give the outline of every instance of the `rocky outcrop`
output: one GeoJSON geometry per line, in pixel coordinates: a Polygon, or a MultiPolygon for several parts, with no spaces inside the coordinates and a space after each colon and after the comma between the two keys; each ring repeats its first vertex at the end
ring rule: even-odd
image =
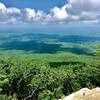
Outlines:
{"type": "Polygon", "coordinates": [[[60,99],[58,100],[100,100],[100,88],[98,87],[96,88],[95,88],[91,90],[87,88],[84,88],[80,90],[78,92],[72,93],[71,95],[64,97],[66,98],[60,99]]]}

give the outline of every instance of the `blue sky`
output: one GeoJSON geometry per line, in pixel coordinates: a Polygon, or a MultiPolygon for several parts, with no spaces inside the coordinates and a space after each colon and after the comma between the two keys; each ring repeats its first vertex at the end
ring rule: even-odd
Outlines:
{"type": "Polygon", "coordinates": [[[14,24],[18,25],[19,24],[38,24],[75,24],[73,25],[82,24],[100,24],[100,0],[0,0],[0,25],[4,24],[9,25],[14,24]]]}
{"type": "Polygon", "coordinates": [[[61,7],[62,6],[65,4],[66,0],[0,0],[0,2],[4,3],[7,7],[11,7],[14,6],[12,7],[23,8],[28,8],[26,7],[31,8],[33,8],[39,10],[37,9],[45,10],[49,10],[49,9],[54,7],[55,6],[61,7]]]}

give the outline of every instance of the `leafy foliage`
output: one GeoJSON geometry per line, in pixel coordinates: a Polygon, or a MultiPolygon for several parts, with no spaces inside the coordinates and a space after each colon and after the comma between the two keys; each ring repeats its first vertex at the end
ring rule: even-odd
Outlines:
{"type": "Polygon", "coordinates": [[[85,87],[91,88],[93,87],[100,86],[100,62],[100,57],[94,56],[77,55],[69,53],[62,53],[58,54],[28,54],[6,55],[6,58],[4,54],[0,59],[0,100],[25,100],[29,99],[44,100],[55,100],[73,92],[85,87]]]}
{"type": "Polygon", "coordinates": [[[96,53],[97,56],[100,56],[100,45],[96,45],[98,46],[95,48],[97,48],[96,53]]]}

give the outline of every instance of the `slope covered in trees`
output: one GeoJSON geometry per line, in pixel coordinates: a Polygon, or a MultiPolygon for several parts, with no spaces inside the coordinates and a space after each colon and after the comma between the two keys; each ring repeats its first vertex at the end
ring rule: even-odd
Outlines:
{"type": "Polygon", "coordinates": [[[25,100],[56,100],[63,97],[65,95],[67,95],[80,89],[85,87],[92,88],[99,86],[100,86],[100,57],[96,56],[77,55],[75,54],[70,53],[44,54],[38,54],[20,53],[14,54],[2,53],[0,59],[0,100],[25,100]]]}

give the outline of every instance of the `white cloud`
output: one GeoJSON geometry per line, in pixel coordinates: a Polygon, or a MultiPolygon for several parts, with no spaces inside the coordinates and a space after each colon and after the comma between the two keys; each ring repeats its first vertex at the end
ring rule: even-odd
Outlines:
{"type": "Polygon", "coordinates": [[[70,9],[74,12],[88,11],[100,11],[100,0],[70,0],[70,5],[71,3],[72,9],[70,9]]]}
{"type": "Polygon", "coordinates": [[[17,23],[17,14],[19,14],[20,16],[21,12],[20,9],[15,8],[11,7],[12,8],[6,8],[6,6],[4,4],[0,3],[0,24],[4,24],[13,23],[17,23]]]}
{"type": "Polygon", "coordinates": [[[93,23],[99,23],[100,19],[99,15],[100,17],[100,0],[70,0],[71,9],[70,7],[69,12],[70,15],[79,16],[79,20],[80,22],[93,23]]]}
{"type": "Polygon", "coordinates": [[[0,14],[4,14],[6,11],[6,6],[4,4],[0,3],[0,14]]]}
{"type": "Polygon", "coordinates": [[[7,8],[6,10],[8,15],[9,14],[20,14],[21,13],[20,9],[12,7],[11,8],[7,8]]]}
{"type": "Polygon", "coordinates": [[[67,18],[68,16],[67,10],[67,6],[65,5],[61,8],[55,7],[52,9],[51,10],[52,17],[58,20],[63,20],[67,18]]]}
{"type": "Polygon", "coordinates": [[[99,23],[100,21],[100,0],[69,0],[69,4],[65,4],[64,6],[60,7],[55,7],[49,10],[48,13],[41,10],[37,10],[37,11],[34,9],[28,8],[20,9],[12,7],[7,7],[2,3],[0,3],[0,24],[19,23],[33,23],[31,24],[37,23],[41,24],[52,23],[75,23],[73,22],[78,23],[87,23],[85,24],[90,23],[91,25],[91,23],[95,24],[93,23],[99,23]]]}
{"type": "Polygon", "coordinates": [[[29,8],[25,8],[23,12],[25,19],[25,20],[30,21],[34,19],[36,15],[36,13],[34,9],[29,8]]]}

